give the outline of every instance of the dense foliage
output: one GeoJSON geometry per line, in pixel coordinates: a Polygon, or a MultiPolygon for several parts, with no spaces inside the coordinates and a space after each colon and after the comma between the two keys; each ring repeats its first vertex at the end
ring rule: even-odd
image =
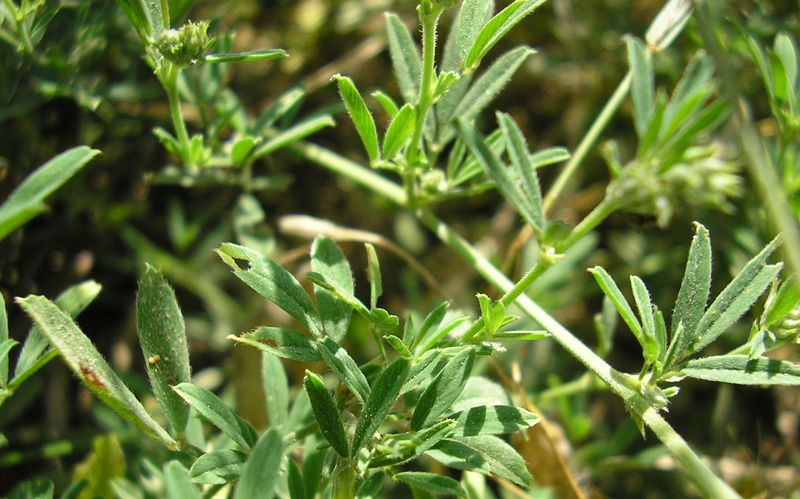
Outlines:
{"type": "Polygon", "coordinates": [[[328,0],[209,2],[197,0],[4,0],[0,7],[0,345],[0,495],[12,497],[292,497],[664,497],[796,497],[800,486],[799,424],[800,262],[800,54],[797,49],[800,15],[787,2],[503,0],[328,0]]]}

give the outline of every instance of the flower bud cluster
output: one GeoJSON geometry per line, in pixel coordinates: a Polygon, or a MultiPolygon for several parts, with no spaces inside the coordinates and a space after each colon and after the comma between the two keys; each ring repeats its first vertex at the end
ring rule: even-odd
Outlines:
{"type": "Polygon", "coordinates": [[[187,66],[202,60],[213,42],[213,38],[209,37],[207,32],[209,25],[208,21],[194,22],[190,21],[178,29],[163,30],[153,42],[153,46],[163,57],[171,62],[180,66],[187,66]]]}

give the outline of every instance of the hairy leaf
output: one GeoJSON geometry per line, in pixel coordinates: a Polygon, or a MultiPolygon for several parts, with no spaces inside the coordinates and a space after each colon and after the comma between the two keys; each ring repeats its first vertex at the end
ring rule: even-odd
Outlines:
{"type": "Polygon", "coordinates": [[[179,396],[170,388],[174,385],[190,381],[191,374],[184,321],[174,292],[160,272],[148,265],[139,284],[136,303],[137,331],[148,375],[154,394],[170,424],[177,434],[182,434],[188,421],[189,408],[179,396]]]}
{"type": "Polygon", "coordinates": [[[85,146],[80,146],[68,150],[56,156],[38,168],[23,181],[8,197],[0,207],[0,240],[4,239],[8,234],[47,209],[43,200],[69,180],[100,152],[85,146]]]}
{"type": "Polygon", "coordinates": [[[401,357],[393,363],[378,377],[373,386],[355,430],[351,453],[354,458],[360,449],[371,439],[373,434],[383,422],[392,406],[399,395],[401,388],[409,375],[410,367],[410,361],[401,357]]]}
{"type": "Polygon", "coordinates": [[[31,295],[25,298],[16,298],[18,302],[64,359],[66,363],[87,388],[124,419],[133,423],[147,434],[159,440],[172,449],[176,443],[159,424],[154,421],[134,395],[116,374],[97,351],[91,342],[68,315],[44,297],[31,295]]]}
{"type": "Polygon", "coordinates": [[[394,13],[386,13],[386,26],[388,38],[389,49],[395,76],[398,82],[404,100],[409,103],[414,103],[419,92],[419,84],[421,76],[421,62],[418,49],[408,29],[394,13]]]}
{"type": "Polygon", "coordinates": [[[689,377],[711,381],[749,385],[789,385],[796,386],[800,385],[800,365],[786,361],[762,357],[753,359],[746,355],[722,355],[688,361],[680,372],[689,377]]]}
{"type": "Polygon", "coordinates": [[[361,95],[355,85],[350,78],[339,75],[332,77],[337,81],[340,95],[351,118],[358,134],[360,137],[371,162],[375,162],[380,159],[380,154],[376,126],[372,115],[366,105],[361,95]]]}
{"type": "Polygon", "coordinates": [[[340,412],[333,398],[322,380],[313,373],[307,370],[305,376],[304,385],[309,398],[314,415],[321,433],[336,452],[341,456],[345,458],[349,456],[349,446],[340,412]]]}
{"type": "Polygon", "coordinates": [[[174,387],[175,391],[204,418],[210,422],[243,448],[248,449],[253,446],[257,438],[257,434],[251,425],[240,417],[228,406],[214,394],[208,390],[189,383],[181,383],[174,387]]]}
{"type": "Polygon", "coordinates": [[[243,466],[240,478],[234,494],[234,499],[249,499],[257,497],[271,498],[280,473],[280,466],[283,454],[283,443],[281,435],[276,429],[272,428],[262,435],[255,444],[248,459],[243,466]]]}
{"type": "MultiPolygon", "coordinates": [[[[354,293],[354,283],[350,267],[341,250],[332,240],[324,237],[319,237],[314,240],[311,251],[311,267],[313,271],[324,276],[327,281],[333,283],[338,287],[350,294],[354,293]]],[[[325,289],[315,285],[314,291],[323,327],[328,336],[337,342],[341,341],[347,332],[351,317],[352,309],[325,289]]]]}

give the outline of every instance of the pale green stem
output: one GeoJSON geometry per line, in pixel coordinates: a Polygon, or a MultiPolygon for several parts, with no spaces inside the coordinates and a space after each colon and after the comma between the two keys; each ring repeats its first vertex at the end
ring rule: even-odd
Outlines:
{"type": "MultiPolygon", "coordinates": [[[[178,87],[178,76],[181,68],[168,61],[163,61],[164,67],[157,73],[167,95],[173,125],[179,144],[179,149],[182,157],[180,159],[184,162],[189,161],[190,140],[183,116],[180,101],[178,87]]],[[[186,165],[184,166],[194,167],[194,165],[186,165]]]]}
{"type": "Polygon", "coordinates": [[[434,14],[428,14],[420,13],[420,19],[422,24],[423,50],[422,73],[418,100],[416,106],[416,115],[415,126],[407,154],[406,174],[404,176],[404,183],[407,197],[414,205],[416,175],[415,170],[422,152],[423,144],[423,132],[428,112],[431,106],[435,82],[435,68],[436,34],[437,25],[441,10],[434,14]]]}
{"type": "Polygon", "coordinates": [[[590,372],[586,372],[581,376],[571,381],[563,383],[540,392],[535,397],[535,403],[540,404],[555,399],[589,391],[590,390],[598,390],[606,388],[608,386],[601,382],[590,372]]]}
{"type": "Polygon", "coordinates": [[[341,457],[333,477],[332,498],[335,499],[353,499],[355,496],[355,475],[351,463],[341,457]]]}
{"type": "MultiPolygon", "coordinates": [[[[711,498],[732,498],[739,497],[729,486],[713,473],[694,452],[688,444],[638,392],[631,387],[630,377],[615,370],[580,340],[525,294],[520,294],[513,303],[548,331],[558,343],[602,380],[634,410],[681,464],[702,491],[711,498]]],[[[320,147],[305,143],[298,143],[291,148],[305,157],[360,184],[402,206],[406,206],[403,190],[395,184],[358,164],[320,147]]],[[[416,212],[420,220],[459,255],[488,282],[505,293],[513,289],[515,285],[484,256],[429,210],[419,208],[416,212]]]]}
{"type": "Polygon", "coordinates": [[[563,253],[589,232],[595,228],[612,213],[619,208],[620,203],[607,197],[599,204],[576,226],[572,229],[568,237],[557,244],[555,249],[559,253],[563,253]]]}
{"type": "Polygon", "coordinates": [[[544,210],[549,211],[581,164],[597,141],[603,131],[627,96],[631,86],[632,78],[632,73],[629,71],[593,122],[591,126],[584,136],[567,163],[546,195],[544,201],[544,210]]]}
{"type": "Polygon", "coordinates": [[[788,204],[782,185],[776,173],[776,169],[754,124],[747,103],[738,90],[738,78],[732,71],[720,42],[713,31],[711,20],[704,8],[697,8],[698,25],[705,44],[720,74],[719,80],[727,99],[735,104],[732,119],[733,125],[732,129],[736,134],[741,152],[744,156],[749,175],[755,183],[760,197],[771,222],[775,229],[784,236],[783,253],[794,275],[800,276],[800,227],[788,204]]]}

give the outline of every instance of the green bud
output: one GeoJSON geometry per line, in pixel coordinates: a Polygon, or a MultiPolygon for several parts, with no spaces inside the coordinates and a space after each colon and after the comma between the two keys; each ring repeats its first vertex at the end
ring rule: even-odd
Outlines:
{"type": "Polygon", "coordinates": [[[205,21],[195,23],[190,21],[179,29],[171,29],[162,31],[154,41],[153,45],[164,58],[180,66],[187,66],[202,60],[205,54],[213,42],[213,38],[209,37],[207,33],[209,23],[205,21]]]}

